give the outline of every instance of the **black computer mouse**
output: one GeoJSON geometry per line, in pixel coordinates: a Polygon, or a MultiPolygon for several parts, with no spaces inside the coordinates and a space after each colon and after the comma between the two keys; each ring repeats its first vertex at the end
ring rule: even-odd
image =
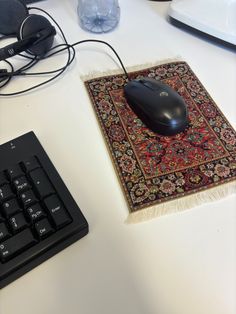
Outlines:
{"type": "Polygon", "coordinates": [[[125,96],[129,105],[146,126],[156,133],[167,136],[170,135],[174,135],[184,130],[188,125],[188,114],[185,102],[181,96],[173,89],[169,86],[157,80],[149,78],[142,78],[144,79],[130,80],[124,88],[125,96]]]}

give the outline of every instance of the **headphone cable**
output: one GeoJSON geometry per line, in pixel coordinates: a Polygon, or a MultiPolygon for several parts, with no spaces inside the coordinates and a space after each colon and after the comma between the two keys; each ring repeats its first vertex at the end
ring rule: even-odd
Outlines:
{"type": "Polygon", "coordinates": [[[125,67],[120,57],[114,48],[108,43],[102,40],[94,39],[87,39],[76,42],[69,45],[64,33],[59,25],[51,15],[42,9],[34,7],[30,7],[29,10],[35,9],[40,11],[47,15],[55,24],[59,30],[62,36],[64,43],[52,47],[46,55],[40,58],[38,57],[33,57],[22,54],[18,55],[31,60],[27,64],[15,71],[13,66],[8,60],[4,60],[10,67],[12,71],[5,73],[0,73],[0,83],[5,81],[0,87],[1,88],[7,85],[11,80],[15,76],[33,76],[48,75],[56,73],[54,76],[38,84],[32,86],[26,89],[20,91],[9,93],[0,93],[0,96],[14,96],[22,94],[30,91],[40,87],[54,80],[60,76],[70,65],[74,61],[76,53],[75,46],[85,43],[93,42],[94,43],[100,43],[105,45],[109,47],[113,52],[119,61],[120,64],[128,81],[130,80],[129,76],[125,67]],[[65,65],[55,70],[50,71],[38,72],[24,72],[31,68],[35,65],[41,60],[47,59],[66,50],[67,50],[67,60],[65,65]],[[60,48],[58,51],[56,49],[60,48]],[[56,51],[52,52],[55,49],[56,51]]]}

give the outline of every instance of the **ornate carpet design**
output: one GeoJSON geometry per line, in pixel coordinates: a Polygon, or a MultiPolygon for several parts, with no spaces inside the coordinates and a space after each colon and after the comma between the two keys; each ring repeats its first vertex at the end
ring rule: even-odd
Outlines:
{"type": "Polygon", "coordinates": [[[137,117],[128,105],[124,96],[123,87],[126,83],[125,75],[120,74],[96,78],[84,82],[88,91],[118,174],[129,205],[130,212],[136,212],[144,208],[162,204],[167,201],[177,199],[230,182],[236,178],[236,133],[190,68],[187,63],[178,61],[160,65],[130,73],[130,78],[141,78],[146,76],[160,80],[169,85],[179,93],[184,99],[188,108],[190,124],[186,130],[174,136],[161,136],[150,131],[137,117]]]}

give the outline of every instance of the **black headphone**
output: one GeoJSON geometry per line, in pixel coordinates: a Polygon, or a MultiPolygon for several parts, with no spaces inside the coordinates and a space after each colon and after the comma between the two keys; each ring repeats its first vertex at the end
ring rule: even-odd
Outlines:
{"type": "Polygon", "coordinates": [[[0,35],[1,33],[0,40],[9,37],[17,37],[18,41],[11,44],[0,49],[0,61],[4,61],[8,65],[8,69],[0,68],[0,89],[6,86],[14,77],[27,76],[42,76],[49,75],[49,78],[37,84],[22,90],[8,93],[0,93],[0,96],[13,96],[23,94],[46,84],[58,78],[70,65],[74,61],[76,52],[74,47],[83,43],[94,42],[104,44],[112,50],[118,59],[127,79],[129,80],[128,74],[120,57],[113,47],[108,43],[104,41],[96,39],[87,39],[76,42],[72,44],[68,43],[65,35],[62,29],[55,19],[47,12],[41,8],[31,7],[27,8],[22,0],[0,0],[0,35]],[[67,56],[64,65],[50,71],[36,72],[28,71],[40,61],[47,59],[65,50],[67,56]],[[62,41],[63,42],[52,47],[56,30],[44,16],[33,14],[28,14],[31,9],[37,10],[41,12],[51,20],[59,32],[62,41]],[[17,69],[15,67],[10,61],[5,59],[18,54],[28,60],[26,64],[17,69]],[[31,55],[19,54],[24,51],[31,55]]]}
{"type": "Polygon", "coordinates": [[[4,35],[0,39],[11,37],[17,37],[18,41],[0,49],[0,61],[4,60],[21,52],[25,51],[30,54],[38,58],[42,57],[49,51],[53,44],[54,38],[56,31],[47,18],[41,15],[33,14],[29,14],[29,10],[25,4],[20,0],[0,0],[0,34],[4,35]]]}

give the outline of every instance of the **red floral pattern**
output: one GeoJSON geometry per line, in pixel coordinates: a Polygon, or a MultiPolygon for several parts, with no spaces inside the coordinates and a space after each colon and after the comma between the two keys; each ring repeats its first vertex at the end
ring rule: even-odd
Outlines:
{"type": "Polygon", "coordinates": [[[174,62],[131,73],[132,78],[150,77],[160,80],[174,88],[185,100],[189,113],[190,125],[185,131],[173,136],[161,136],[148,129],[135,114],[128,105],[123,92],[123,87],[126,83],[125,75],[114,75],[90,80],[85,83],[95,109],[104,134],[112,154],[114,162],[119,174],[131,211],[135,211],[147,206],[183,196],[230,181],[236,178],[236,133],[210,97],[205,89],[185,62],[174,62]]]}

